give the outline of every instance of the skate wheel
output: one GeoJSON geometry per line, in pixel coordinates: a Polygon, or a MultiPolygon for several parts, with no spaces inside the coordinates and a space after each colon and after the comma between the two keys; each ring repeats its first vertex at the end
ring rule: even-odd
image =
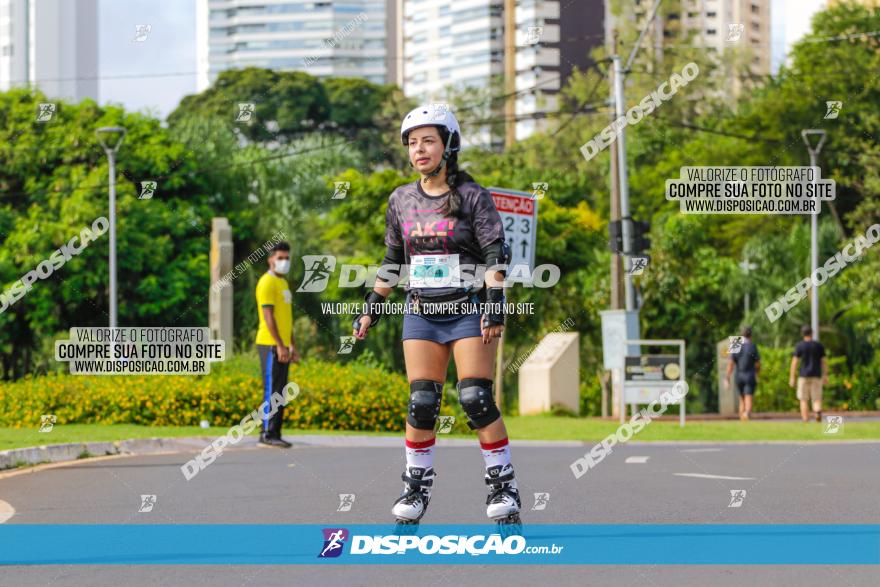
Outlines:
{"type": "Polygon", "coordinates": [[[397,519],[394,532],[395,535],[414,535],[418,533],[419,527],[419,521],[417,520],[397,519]]]}
{"type": "Polygon", "coordinates": [[[504,538],[511,536],[522,536],[522,522],[519,514],[515,513],[501,518],[496,519],[496,524],[500,534],[504,538]]]}

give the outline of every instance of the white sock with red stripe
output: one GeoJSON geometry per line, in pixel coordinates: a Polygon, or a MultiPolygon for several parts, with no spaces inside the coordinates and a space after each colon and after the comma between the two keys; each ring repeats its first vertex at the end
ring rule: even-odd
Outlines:
{"type": "Polygon", "coordinates": [[[405,447],[407,468],[414,467],[421,467],[426,469],[433,467],[434,451],[436,439],[432,437],[430,440],[419,442],[413,442],[405,439],[405,447]]]}
{"type": "Polygon", "coordinates": [[[506,437],[503,439],[493,443],[486,443],[480,442],[482,452],[487,470],[492,467],[499,466],[502,471],[511,464],[511,459],[508,438],[506,437]]]}

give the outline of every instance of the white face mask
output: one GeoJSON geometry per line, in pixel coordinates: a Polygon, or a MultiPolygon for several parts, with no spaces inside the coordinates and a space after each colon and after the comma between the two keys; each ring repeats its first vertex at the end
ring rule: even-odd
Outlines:
{"type": "Polygon", "coordinates": [[[287,274],[290,268],[290,259],[285,259],[283,260],[279,260],[275,261],[274,266],[274,272],[281,274],[287,274]]]}

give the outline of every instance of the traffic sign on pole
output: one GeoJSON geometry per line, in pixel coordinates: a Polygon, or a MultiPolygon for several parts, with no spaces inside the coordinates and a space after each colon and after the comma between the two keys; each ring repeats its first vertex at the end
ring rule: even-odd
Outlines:
{"type": "Polygon", "coordinates": [[[492,196],[503,223],[505,238],[511,249],[511,257],[507,274],[509,282],[531,283],[535,264],[535,257],[538,211],[537,200],[532,193],[501,188],[487,188],[492,196]]]}

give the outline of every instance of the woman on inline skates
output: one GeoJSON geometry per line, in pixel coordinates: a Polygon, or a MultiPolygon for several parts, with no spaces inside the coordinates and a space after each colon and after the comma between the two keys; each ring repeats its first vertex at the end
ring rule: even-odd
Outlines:
{"type": "MultiPolygon", "coordinates": [[[[404,118],[400,132],[403,145],[408,148],[410,163],[421,175],[417,181],[397,187],[388,199],[385,240],[387,250],[382,266],[409,268],[402,338],[407,375],[411,388],[405,435],[406,468],[403,474],[404,490],[391,511],[401,524],[417,524],[427,509],[435,477],[434,467],[435,430],[450,354],[454,357],[459,379],[456,386],[470,429],[476,429],[485,463],[484,479],[488,487],[487,516],[500,523],[519,524],[520,499],[510,455],[506,428],[493,396],[494,359],[499,338],[504,327],[504,276],[509,254],[500,217],[490,193],[458,168],[457,156],[461,143],[460,127],[454,115],[443,105],[428,105],[414,109],[404,118]],[[477,270],[468,274],[466,268],[485,264],[485,288],[477,270]]],[[[365,295],[368,311],[354,320],[354,335],[361,340],[380,317],[380,307],[394,286],[380,274],[373,289],[365,295]]]]}

